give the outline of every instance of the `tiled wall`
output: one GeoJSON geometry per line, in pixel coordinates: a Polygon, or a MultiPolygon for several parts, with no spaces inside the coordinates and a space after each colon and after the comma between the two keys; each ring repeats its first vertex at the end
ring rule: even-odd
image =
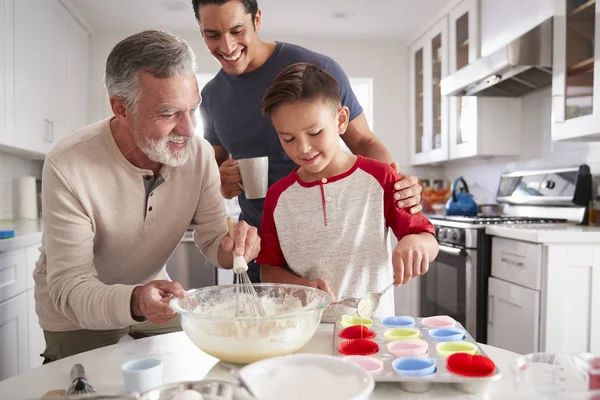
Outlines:
{"type": "Polygon", "coordinates": [[[16,187],[15,179],[24,176],[34,176],[41,179],[42,161],[37,161],[31,160],[15,155],[0,152],[0,220],[9,220],[16,217],[15,187],[16,187]]]}
{"type": "Polygon", "coordinates": [[[551,142],[551,89],[546,89],[523,98],[523,117],[521,141],[522,153],[520,157],[508,158],[493,158],[473,160],[454,161],[442,167],[445,179],[453,179],[462,175],[470,186],[474,188],[477,196],[494,198],[501,173],[509,171],[577,166],[581,164],[588,164],[594,175],[600,175],[600,142],[551,142]]]}

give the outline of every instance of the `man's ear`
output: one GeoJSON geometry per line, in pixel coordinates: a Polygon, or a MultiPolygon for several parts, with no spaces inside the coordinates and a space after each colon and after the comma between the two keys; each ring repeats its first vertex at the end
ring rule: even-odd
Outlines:
{"type": "Polygon", "coordinates": [[[123,125],[129,128],[131,128],[129,123],[131,115],[131,110],[127,107],[123,101],[119,96],[114,95],[109,98],[110,105],[113,112],[117,120],[123,125]]]}
{"type": "Polygon", "coordinates": [[[258,33],[260,31],[261,27],[262,13],[260,9],[258,9],[255,17],[254,20],[255,31],[258,33]]]}
{"type": "Polygon", "coordinates": [[[337,116],[338,128],[338,132],[340,136],[344,134],[346,132],[349,122],[350,122],[349,117],[350,117],[349,108],[346,106],[342,106],[338,109],[337,116]]]}

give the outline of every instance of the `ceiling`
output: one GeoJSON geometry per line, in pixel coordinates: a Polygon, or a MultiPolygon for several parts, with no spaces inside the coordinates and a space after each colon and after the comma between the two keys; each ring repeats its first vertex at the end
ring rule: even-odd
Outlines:
{"type": "MultiPolygon", "coordinates": [[[[430,23],[433,16],[446,4],[448,0],[258,0],[263,13],[263,23],[262,32],[268,34],[286,34],[308,36],[339,36],[369,38],[406,39],[418,30],[423,24],[430,23]]],[[[194,31],[198,29],[191,6],[191,0],[69,0],[94,29],[105,31],[137,31],[145,29],[163,29],[179,32],[194,31]]]]}

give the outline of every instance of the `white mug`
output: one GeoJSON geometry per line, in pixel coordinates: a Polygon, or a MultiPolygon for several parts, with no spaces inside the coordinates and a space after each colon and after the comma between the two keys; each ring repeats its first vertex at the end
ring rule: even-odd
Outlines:
{"type": "Polygon", "coordinates": [[[237,184],[244,190],[247,199],[258,199],[266,197],[268,186],[268,173],[269,169],[268,156],[264,156],[237,160],[240,171],[242,182],[237,184]]]}
{"type": "Polygon", "coordinates": [[[128,392],[136,392],[141,394],[162,384],[162,373],[163,369],[161,360],[155,359],[140,359],[127,362],[122,365],[125,389],[128,392]]]}

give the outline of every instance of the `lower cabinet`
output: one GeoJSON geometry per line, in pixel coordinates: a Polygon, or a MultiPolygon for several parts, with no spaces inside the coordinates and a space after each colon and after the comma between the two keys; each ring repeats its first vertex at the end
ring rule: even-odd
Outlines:
{"type": "Polygon", "coordinates": [[[29,369],[28,335],[28,322],[27,297],[26,292],[0,303],[0,380],[2,380],[26,371],[29,369]]]}

